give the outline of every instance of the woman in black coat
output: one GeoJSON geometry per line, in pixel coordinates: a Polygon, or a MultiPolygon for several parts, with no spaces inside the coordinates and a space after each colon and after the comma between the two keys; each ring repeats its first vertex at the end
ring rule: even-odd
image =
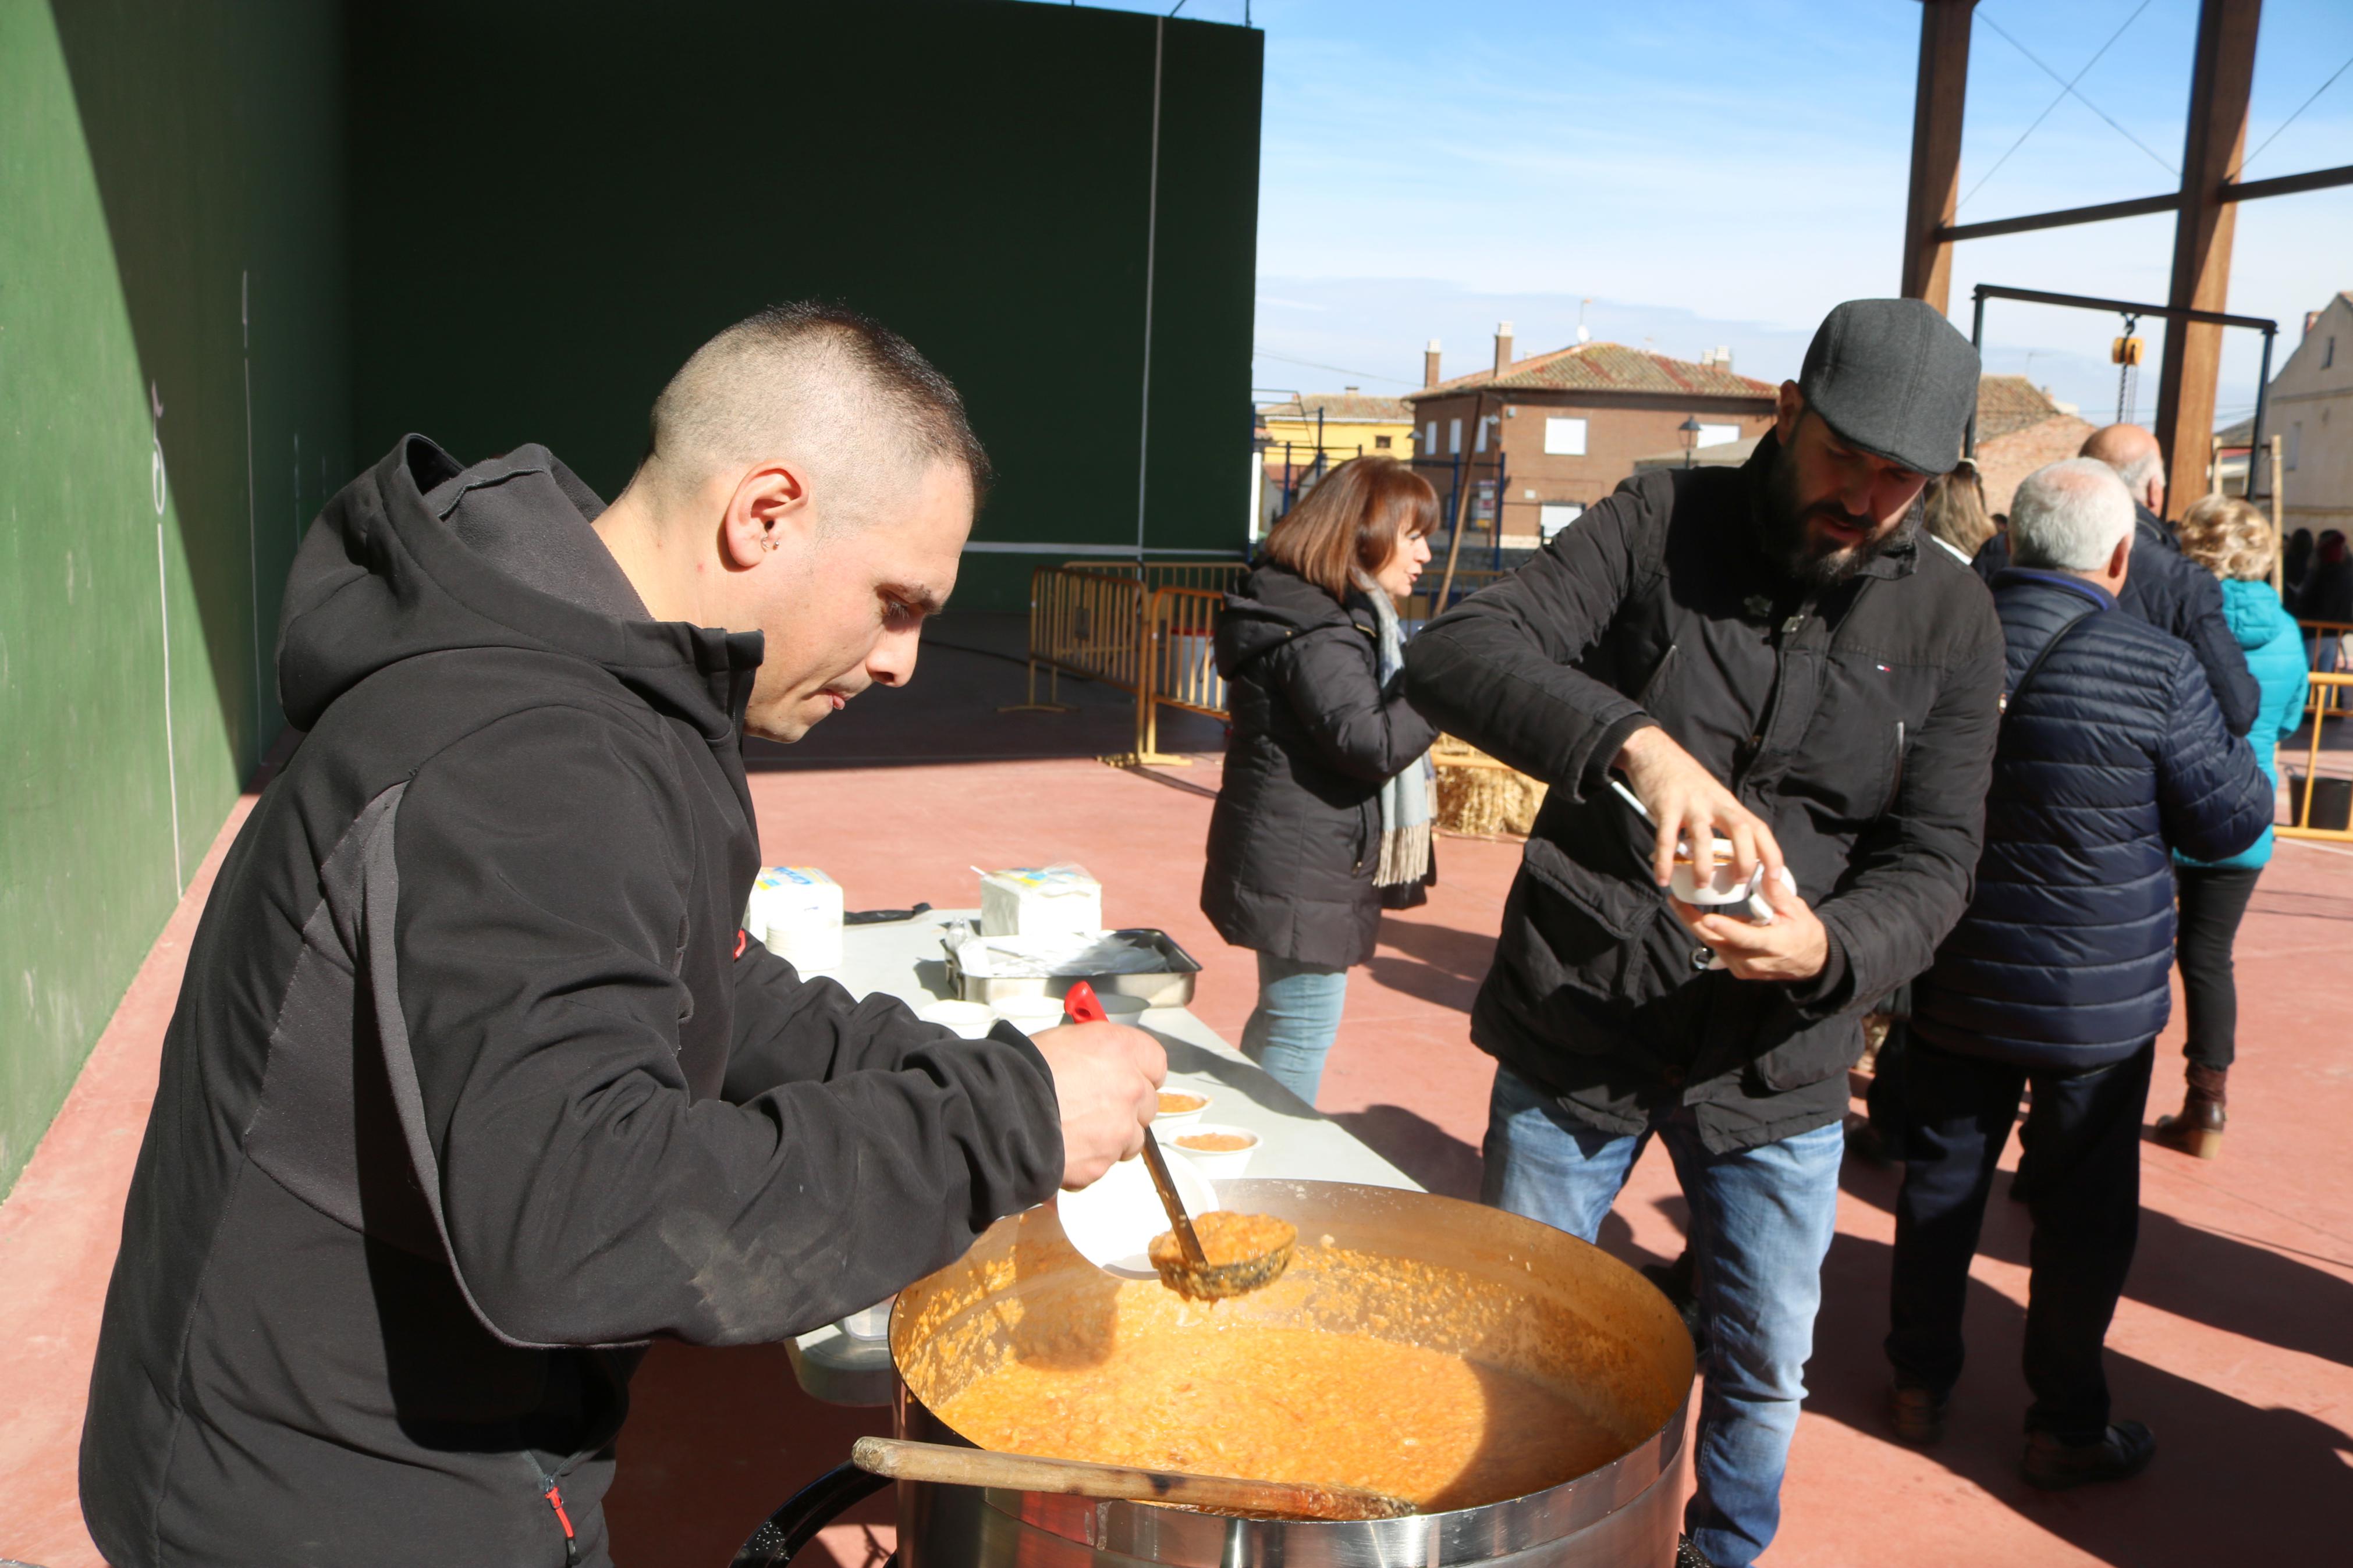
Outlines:
{"type": "Polygon", "coordinates": [[[1210,827],[1201,908],[1228,942],[1258,950],[1260,997],[1242,1036],[1242,1051],[1311,1105],[1341,1014],[1348,968],[1372,956],[1381,908],[1419,904],[1434,875],[1430,844],[1432,783],[1426,754],[1437,731],[1405,702],[1400,677],[1402,643],[1394,609],[1431,554],[1426,539],[1439,520],[1431,486],[1393,458],[1361,458],[1338,466],[1271,529],[1259,564],[1227,597],[1215,644],[1232,715],[1223,782],[1210,827]]]}

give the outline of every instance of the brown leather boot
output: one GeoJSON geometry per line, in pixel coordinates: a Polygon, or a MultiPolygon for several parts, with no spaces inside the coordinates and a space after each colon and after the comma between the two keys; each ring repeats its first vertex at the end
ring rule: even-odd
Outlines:
{"type": "Polygon", "coordinates": [[[2178,1115],[2160,1116],[2156,1124],[2154,1142],[2204,1160],[2218,1157],[2226,1121],[2227,1068],[2211,1068],[2192,1064],[2186,1068],[2188,1087],[2182,1111],[2178,1115]]]}

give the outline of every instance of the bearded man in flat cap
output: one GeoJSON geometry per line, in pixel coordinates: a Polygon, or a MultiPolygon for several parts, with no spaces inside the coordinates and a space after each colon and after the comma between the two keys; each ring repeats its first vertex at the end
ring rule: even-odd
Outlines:
{"type": "Polygon", "coordinates": [[[1441,727],[1551,785],[1505,909],[1496,955],[1472,1010],[1472,1039],[1498,1060],[1486,1145],[1485,1199],[1592,1240],[1648,1139],[1664,1142],[1690,1205],[1694,1287],[1705,1379],[1685,1544],[1720,1568],[1748,1564],[1772,1541],[1834,1216],[1849,1068],[1861,1053],[1860,1014],[1924,968],[1970,899],[2003,679],[2003,640],[1988,593],[1968,567],[1923,542],[1920,498],[1927,479],[1956,466],[1980,374],[1977,353],[1938,312],[1916,300],[1842,303],[1820,324],[1798,380],[1780,386],[1776,424],[1743,468],[1649,471],[1589,509],[1520,570],[1434,621],[1407,649],[1409,698],[1441,727]],[[1695,878],[1748,896],[1703,909],[1669,892],[1679,844],[1696,860],[1695,878]]]}

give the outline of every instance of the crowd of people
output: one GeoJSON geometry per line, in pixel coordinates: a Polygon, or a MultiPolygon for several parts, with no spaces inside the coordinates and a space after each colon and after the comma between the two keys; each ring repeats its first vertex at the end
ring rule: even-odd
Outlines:
{"type": "MultiPolygon", "coordinates": [[[[1833,1223],[1860,1018],[1877,1006],[1898,1016],[1878,1058],[1862,1152],[1904,1163],[1889,1307],[1890,1429],[1906,1443],[1938,1442],[1963,1361],[1962,1301],[1999,1156],[2031,1090],[2017,1184],[2033,1219],[2023,1476],[2048,1489],[2130,1478],[2155,1455],[2147,1426],[2110,1412],[2102,1344],[2135,1249],[2141,1125],[2178,956],[2189,1014],[2183,1109],[2158,1121],[2158,1141],[2205,1158],[2219,1152],[2236,1026],[2231,947],[2271,844],[2276,741],[2301,723],[2310,649],[2271,584],[2274,535],[2245,501],[2210,496],[2168,527],[2160,453],[2146,429],[2116,425],[2021,483],[1999,527],[1960,442],[1979,380],[1976,352],[1925,304],[1869,300],[1832,311],[1745,468],[1652,472],[1626,482],[1508,577],[1440,615],[1401,648],[1391,605],[1427,554],[1435,500],[1403,464],[1374,456],[1342,465],[1272,530],[1256,569],[1229,595],[1217,655],[1234,695],[1226,783],[1213,819],[1202,906],[1223,936],[1259,952],[1261,987],[1243,1049],[1309,1100],[1339,1024],[1347,967],[1370,956],[1380,909],[1418,901],[1427,876],[1428,744],[1440,728],[1548,784],[1471,1019],[1472,1039],[1497,1060],[1484,1152],[1484,1200],[1593,1240],[1648,1140],[1664,1143],[1692,1211],[1687,1254],[1661,1281],[1682,1292],[1705,1371],[1683,1561],[1746,1565],[1772,1542],[1833,1223]],[[1676,861],[1729,862],[1728,884],[1771,915],[1675,896],[1676,861]]],[[[2293,577],[2306,616],[2333,587],[2341,539],[2293,577]]]]}

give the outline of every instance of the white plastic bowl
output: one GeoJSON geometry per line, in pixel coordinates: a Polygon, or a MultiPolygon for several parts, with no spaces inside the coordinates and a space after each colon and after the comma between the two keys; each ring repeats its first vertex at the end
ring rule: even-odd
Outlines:
{"type": "Polygon", "coordinates": [[[1200,1101],[1198,1105],[1182,1110],[1160,1110],[1153,1124],[1156,1133],[1166,1142],[1175,1131],[1187,1129],[1200,1121],[1213,1101],[1213,1097],[1199,1089],[1182,1085],[1163,1085],[1163,1095],[1184,1094],[1200,1101]]]}
{"type": "Polygon", "coordinates": [[[1145,998],[1116,993],[1101,993],[1097,998],[1111,1022],[1134,1026],[1140,1026],[1141,1016],[1148,1005],[1145,998]]]}
{"type": "MultiPolygon", "coordinates": [[[[1060,1193],[1056,1201],[1063,1229],[1076,1250],[1103,1270],[1125,1278],[1157,1278],[1146,1256],[1150,1240],[1170,1228],[1166,1214],[1141,1156],[1118,1163],[1103,1178],[1083,1191],[1060,1193]]],[[[1220,1207],[1213,1186],[1184,1154],[1164,1143],[1163,1152],[1173,1182],[1188,1215],[1198,1216],[1220,1207]]]]}
{"type": "Polygon", "coordinates": [[[948,1026],[961,1037],[974,1039],[986,1038],[996,1020],[995,1011],[987,1004],[959,1000],[945,1000],[930,1003],[917,1010],[917,1016],[922,1020],[948,1026]]]}
{"type": "Polygon", "coordinates": [[[1168,1130],[1162,1137],[1165,1152],[1181,1153],[1201,1174],[1214,1181],[1224,1181],[1242,1177],[1261,1143],[1258,1134],[1241,1127],[1198,1121],[1168,1130]],[[1206,1135],[1227,1135],[1248,1140],[1244,1147],[1233,1150],[1207,1150],[1188,1146],[1185,1140],[1206,1135]]]}
{"type": "Polygon", "coordinates": [[[993,1005],[997,1016],[1029,1036],[1061,1025],[1066,1017],[1063,1002],[1059,998],[1041,995],[1003,996],[993,1005]]]}

